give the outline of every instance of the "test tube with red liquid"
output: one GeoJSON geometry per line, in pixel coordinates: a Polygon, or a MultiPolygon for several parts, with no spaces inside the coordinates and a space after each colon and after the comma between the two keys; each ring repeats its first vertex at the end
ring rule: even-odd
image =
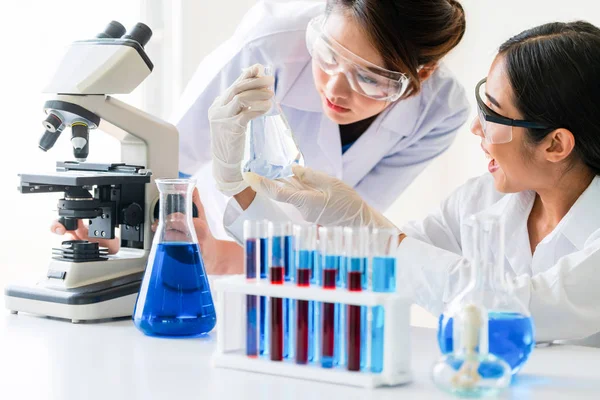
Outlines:
{"type": "MultiPolygon", "coordinates": [[[[285,277],[286,251],[286,239],[290,225],[286,223],[269,223],[269,230],[271,241],[271,250],[270,283],[273,285],[283,285],[285,277]]],[[[274,361],[282,361],[284,357],[285,344],[284,335],[284,304],[282,298],[271,297],[270,300],[270,329],[269,333],[270,343],[270,359],[274,361]]]]}
{"type": "MultiPolygon", "coordinates": [[[[311,272],[314,268],[314,264],[316,260],[316,244],[317,228],[313,225],[298,225],[294,227],[294,241],[296,276],[296,285],[299,287],[309,287],[311,279],[311,272]]],[[[300,364],[304,364],[308,363],[310,350],[309,339],[309,329],[310,315],[309,311],[310,301],[300,300],[296,300],[296,344],[295,353],[296,363],[300,364]]]]}
{"type": "MultiPolygon", "coordinates": [[[[342,244],[343,238],[343,228],[339,227],[320,227],[318,231],[319,235],[319,256],[322,267],[322,287],[327,290],[335,290],[337,285],[337,275],[339,271],[342,258],[343,250],[342,244]]],[[[332,368],[337,362],[339,358],[339,354],[335,354],[335,343],[337,316],[340,306],[334,303],[322,303],[322,313],[321,325],[322,329],[321,340],[321,366],[325,368],[332,368]]]]}
{"type": "MultiPolygon", "coordinates": [[[[348,290],[352,292],[364,291],[367,287],[367,272],[369,252],[369,231],[368,227],[346,227],[344,230],[344,239],[346,270],[348,274],[347,283],[348,290]]],[[[367,308],[363,306],[347,305],[347,369],[350,371],[359,371],[366,366],[367,354],[367,308]]]]}

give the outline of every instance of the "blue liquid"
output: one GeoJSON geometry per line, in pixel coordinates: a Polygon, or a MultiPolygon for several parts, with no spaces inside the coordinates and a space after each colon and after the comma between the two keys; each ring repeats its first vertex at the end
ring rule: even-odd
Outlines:
{"type": "MultiPolygon", "coordinates": [[[[246,354],[251,357],[254,357],[258,356],[258,341],[257,306],[257,296],[247,295],[246,309],[247,313],[246,342],[246,354]]],[[[255,239],[248,239],[246,243],[245,251],[246,255],[246,275],[247,279],[252,280],[256,279],[257,261],[257,244],[255,239]]]]}
{"type": "MultiPolygon", "coordinates": [[[[535,344],[534,339],[534,330],[531,318],[518,313],[489,312],[489,352],[502,359],[508,363],[511,368],[513,377],[519,371],[527,360],[535,344]]],[[[438,339],[438,343],[443,354],[449,353],[453,351],[453,318],[446,319],[442,314],[439,320],[438,339]]],[[[483,377],[493,377],[497,372],[484,368],[480,368],[483,377]]]]}
{"type": "MultiPolygon", "coordinates": [[[[335,309],[336,318],[335,329],[335,339],[334,362],[335,366],[344,366],[346,363],[346,338],[347,334],[346,323],[346,306],[341,304],[336,304],[335,309]]],[[[340,263],[337,278],[337,287],[343,289],[347,288],[347,265],[346,257],[340,257],[340,263]]]]}
{"type": "MultiPolygon", "coordinates": [[[[261,296],[259,299],[259,323],[260,327],[259,338],[259,355],[268,355],[268,315],[267,297],[261,296]]],[[[269,263],[268,242],[268,238],[260,238],[260,253],[259,257],[260,267],[260,279],[268,279],[268,267],[269,263]]]]}
{"type": "MultiPolygon", "coordinates": [[[[374,292],[395,292],[396,288],[396,259],[393,257],[374,257],[372,261],[372,283],[374,292]]],[[[373,307],[372,343],[371,354],[371,371],[375,373],[381,373],[383,369],[384,349],[384,310],[382,306],[373,307]]]]}
{"type": "Polygon", "coordinates": [[[196,336],[205,334],[211,331],[216,323],[216,316],[212,298],[201,255],[197,244],[183,243],[161,243],[154,247],[150,255],[140,291],[136,303],[133,317],[135,326],[146,334],[152,336],[196,336]]]}

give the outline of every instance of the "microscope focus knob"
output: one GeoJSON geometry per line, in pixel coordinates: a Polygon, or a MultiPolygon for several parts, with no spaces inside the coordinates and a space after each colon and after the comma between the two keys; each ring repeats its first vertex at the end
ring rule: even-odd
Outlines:
{"type": "Polygon", "coordinates": [[[122,212],[123,214],[123,220],[127,225],[131,226],[135,226],[141,224],[144,220],[144,213],[142,208],[138,203],[133,203],[128,206],[124,208],[122,212]]]}

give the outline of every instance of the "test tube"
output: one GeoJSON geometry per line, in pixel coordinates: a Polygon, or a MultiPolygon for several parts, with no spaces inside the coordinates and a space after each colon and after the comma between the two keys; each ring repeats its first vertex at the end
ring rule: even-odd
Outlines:
{"type": "MultiPolygon", "coordinates": [[[[274,223],[273,239],[273,249],[283,247],[283,255],[284,277],[285,282],[291,282],[295,280],[294,254],[293,243],[293,224],[290,222],[274,223]],[[279,240],[284,244],[277,244],[279,240]]],[[[294,326],[294,301],[287,298],[283,300],[284,339],[283,358],[293,358],[294,348],[293,334],[294,326]]]]}
{"type": "MultiPolygon", "coordinates": [[[[257,271],[257,267],[259,263],[259,254],[258,243],[259,239],[258,228],[254,221],[244,221],[244,238],[245,260],[245,271],[247,282],[255,282],[257,271]]],[[[257,313],[257,297],[253,295],[246,295],[246,311],[247,315],[246,326],[246,353],[248,357],[254,358],[258,356],[258,336],[257,313]]]]}
{"type": "MultiPolygon", "coordinates": [[[[342,246],[343,236],[343,229],[340,227],[319,227],[319,257],[321,261],[322,269],[322,287],[327,290],[335,290],[337,285],[337,276],[342,258],[343,250],[342,246]]],[[[325,368],[332,368],[336,362],[335,346],[336,326],[336,315],[339,310],[339,304],[331,303],[322,303],[322,320],[321,365],[325,368]]]]}
{"type": "MultiPolygon", "coordinates": [[[[385,229],[374,229],[371,234],[372,274],[372,290],[375,292],[395,292],[396,288],[396,261],[395,252],[397,248],[399,232],[396,228],[387,228],[385,229]]],[[[384,310],[382,306],[373,307],[373,317],[371,346],[371,371],[375,373],[381,373],[383,369],[384,349],[384,310]]]]}
{"type": "MultiPolygon", "coordinates": [[[[269,230],[272,246],[270,272],[270,282],[274,285],[282,285],[285,279],[286,249],[286,238],[288,235],[290,224],[280,223],[269,223],[269,230]]],[[[285,341],[284,336],[284,314],[283,299],[272,297],[270,300],[270,358],[274,361],[282,361],[284,356],[285,341]]]]}
{"type": "MultiPolygon", "coordinates": [[[[296,275],[296,284],[300,287],[309,287],[311,283],[311,273],[314,269],[314,265],[316,256],[316,226],[312,225],[298,225],[294,227],[294,242],[296,275]]],[[[296,305],[296,347],[295,351],[296,363],[301,364],[305,364],[308,362],[310,349],[309,343],[309,332],[310,316],[309,307],[311,302],[303,300],[297,300],[296,305]]]]}
{"type": "MultiPolygon", "coordinates": [[[[368,249],[369,237],[369,229],[366,227],[348,227],[344,229],[344,240],[346,268],[348,272],[347,285],[349,291],[361,291],[366,288],[367,282],[368,249]]],[[[361,306],[347,305],[348,332],[347,351],[347,369],[351,371],[358,371],[366,365],[367,330],[366,311],[366,307],[361,306]]]]}
{"type": "MultiPolygon", "coordinates": [[[[269,250],[269,221],[265,220],[256,221],[259,239],[259,254],[260,276],[260,280],[267,280],[268,278],[270,254],[269,250]]],[[[268,298],[265,296],[260,296],[259,301],[259,355],[268,355],[268,306],[267,308],[268,298]]]]}

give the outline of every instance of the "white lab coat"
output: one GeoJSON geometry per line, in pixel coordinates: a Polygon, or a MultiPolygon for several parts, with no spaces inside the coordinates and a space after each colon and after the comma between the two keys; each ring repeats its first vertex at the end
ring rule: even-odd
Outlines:
{"type": "MultiPolygon", "coordinates": [[[[552,232],[540,242],[532,256],[526,223],[535,198],[535,192],[524,192],[503,195],[495,190],[492,176],[487,174],[471,180],[456,190],[438,209],[423,220],[406,224],[400,229],[409,236],[398,246],[397,254],[399,290],[411,292],[415,302],[436,315],[441,313],[444,305],[454,297],[464,286],[470,265],[462,256],[463,232],[460,225],[471,215],[480,213],[500,216],[505,232],[505,275],[509,288],[529,309],[534,320],[536,341],[543,342],[567,339],[588,338],[582,343],[600,347],[600,335],[589,337],[600,332],[600,177],[596,177],[552,232]]],[[[231,214],[228,227],[234,237],[241,240],[243,220],[265,218],[277,221],[286,219],[286,213],[281,211],[279,205],[262,196],[258,196],[247,210],[231,214]]]]}
{"type": "Polygon", "coordinates": [[[424,84],[420,94],[396,103],[383,112],[349,150],[342,154],[339,127],[323,114],[320,97],[313,83],[311,59],[306,47],[305,38],[306,27],[311,18],[324,12],[324,4],[312,2],[275,2],[263,1],[254,6],[246,15],[233,36],[202,61],[186,90],[174,119],[180,134],[180,173],[196,176],[201,197],[209,218],[209,224],[215,233],[222,232],[222,220],[227,199],[216,191],[211,168],[210,135],[207,111],[216,97],[227,89],[241,73],[242,69],[256,63],[271,64],[275,71],[275,94],[290,124],[308,167],[323,171],[342,180],[354,188],[373,206],[383,211],[395,200],[432,159],[444,152],[451,144],[458,129],[467,120],[469,106],[463,88],[443,64],[424,84]]]}

